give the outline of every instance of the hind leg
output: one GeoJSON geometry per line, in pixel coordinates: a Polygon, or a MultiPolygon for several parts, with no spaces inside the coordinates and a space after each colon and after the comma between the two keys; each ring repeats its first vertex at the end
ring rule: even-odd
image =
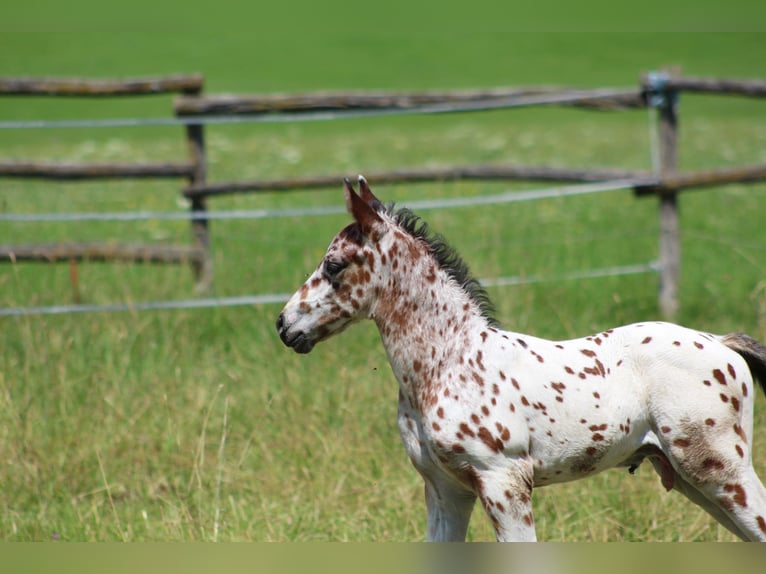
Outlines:
{"type": "Polygon", "coordinates": [[[721,429],[708,423],[705,429],[696,428],[696,432],[676,437],[662,449],[667,458],[666,462],[652,460],[658,472],[666,468],[667,461],[674,468],[675,474],[672,486],[708,512],[725,527],[743,540],[754,541],[766,541],[766,490],[752,467],[747,435],[737,423],[721,429]]]}
{"type": "Polygon", "coordinates": [[[652,457],[651,461],[656,471],[660,476],[665,487],[669,490],[675,490],[706,511],[718,522],[728,530],[740,538],[744,540],[748,538],[729,517],[722,508],[712,502],[701,492],[694,487],[673,470],[669,471],[670,463],[665,460],[663,463],[658,457],[652,457]]]}
{"type": "Polygon", "coordinates": [[[728,517],[735,527],[734,529],[724,521],[720,522],[744,540],[766,542],[766,491],[752,467],[748,466],[737,475],[715,483],[702,485],[700,491],[710,502],[716,506],[718,511],[728,517]]]}

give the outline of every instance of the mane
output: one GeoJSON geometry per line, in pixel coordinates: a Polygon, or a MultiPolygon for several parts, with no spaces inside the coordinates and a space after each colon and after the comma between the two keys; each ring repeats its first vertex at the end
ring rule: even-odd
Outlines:
{"type": "Polygon", "coordinates": [[[405,208],[396,208],[395,202],[391,202],[385,206],[377,205],[378,209],[383,211],[411,236],[424,242],[442,270],[448,274],[478,306],[481,314],[491,326],[500,326],[494,316],[495,308],[487,292],[478,280],[471,275],[468,266],[455,249],[450,246],[442,236],[431,232],[427,223],[409,209],[405,208]]]}

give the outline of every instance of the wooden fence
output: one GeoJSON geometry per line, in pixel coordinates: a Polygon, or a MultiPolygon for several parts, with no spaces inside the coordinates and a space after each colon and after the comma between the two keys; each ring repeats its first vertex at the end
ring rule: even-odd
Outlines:
{"type": "Polygon", "coordinates": [[[190,200],[196,217],[192,220],[193,247],[152,258],[150,250],[94,251],[91,245],[82,248],[51,246],[36,252],[0,250],[0,259],[9,260],[16,253],[24,253],[26,259],[67,260],[80,258],[127,259],[168,262],[191,261],[200,289],[209,290],[213,278],[208,221],[205,216],[208,198],[229,194],[298,189],[335,187],[347,173],[286,179],[207,183],[203,125],[218,118],[244,118],[253,121],[267,121],[276,117],[299,121],[308,117],[355,117],[386,114],[433,114],[481,111],[532,106],[567,106],[600,111],[612,111],[653,108],[658,109],[659,163],[655,172],[597,168],[570,169],[547,166],[482,165],[402,169],[366,174],[378,184],[470,179],[563,182],[598,182],[629,179],[638,197],[656,196],[659,204],[660,234],[660,308],[665,317],[672,319],[678,311],[678,285],[680,269],[678,198],[680,191],[718,185],[766,181],[766,165],[760,165],[677,173],[678,95],[684,92],[766,97],[766,82],[684,77],[673,71],[645,74],[636,89],[610,90],[581,90],[553,87],[417,92],[330,92],[299,94],[245,95],[203,95],[201,76],[194,76],[116,81],[0,79],[0,94],[111,96],[174,92],[182,94],[174,102],[175,117],[185,127],[189,150],[189,161],[176,164],[53,165],[30,162],[0,163],[0,176],[63,179],[110,177],[185,177],[190,184],[181,191],[190,200]]]}
{"type": "MultiPolygon", "coordinates": [[[[205,291],[213,280],[206,221],[193,221],[192,226],[194,240],[192,246],[119,244],[109,243],[73,243],[10,245],[0,245],[0,261],[19,261],[74,262],[83,260],[100,261],[126,261],[150,263],[189,263],[193,268],[198,285],[205,291]]],[[[44,179],[54,181],[77,180],[121,179],[185,178],[192,186],[205,185],[206,165],[202,124],[186,124],[185,129],[189,155],[187,161],[171,162],[113,163],[55,163],[35,160],[23,161],[3,161],[0,157],[0,177],[44,179]]],[[[203,89],[204,81],[201,74],[175,76],[103,80],[72,78],[0,78],[0,96],[107,98],[169,94],[200,95],[203,89]]],[[[192,198],[192,209],[205,209],[205,198],[192,198]]]]}

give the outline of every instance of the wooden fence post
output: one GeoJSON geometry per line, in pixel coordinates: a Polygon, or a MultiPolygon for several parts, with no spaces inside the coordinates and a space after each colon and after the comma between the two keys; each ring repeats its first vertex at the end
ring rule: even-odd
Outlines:
{"type": "MultiPolygon", "coordinates": [[[[213,265],[210,242],[209,221],[206,217],[201,218],[198,216],[207,211],[207,202],[204,196],[191,197],[190,209],[197,217],[191,220],[192,236],[194,247],[201,252],[201,257],[193,259],[192,266],[196,283],[195,290],[201,294],[208,294],[212,291],[213,283],[213,265]]],[[[204,135],[204,124],[186,124],[186,133],[190,157],[193,167],[193,171],[189,179],[190,186],[202,186],[206,185],[207,170],[204,135]]],[[[183,92],[187,95],[200,95],[202,87],[183,92]]]]}
{"type": "MultiPolygon", "coordinates": [[[[664,320],[675,321],[679,311],[679,286],[681,262],[680,231],[678,196],[677,190],[664,190],[659,193],[659,225],[660,229],[659,244],[660,277],[659,286],[659,306],[664,320]]],[[[667,83],[671,76],[679,76],[681,71],[675,69],[671,71],[654,72],[647,75],[644,81],[649,105],[657,109],[658,115],[658,165],[654,166],[661,180],[675,175],[678,163],[677,159],[678,119],[677,110],[678,92],[667,88],[667,83]]]]}

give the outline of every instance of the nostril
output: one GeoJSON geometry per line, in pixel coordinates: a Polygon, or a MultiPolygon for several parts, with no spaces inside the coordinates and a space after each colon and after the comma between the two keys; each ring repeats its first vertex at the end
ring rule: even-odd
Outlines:
{"type": "Polygon", "coordinates": [[[280,313],[276,322],[276,328],[278,332],[282,332],[284,325],[284,319],[283,314],[280,313]]]}

